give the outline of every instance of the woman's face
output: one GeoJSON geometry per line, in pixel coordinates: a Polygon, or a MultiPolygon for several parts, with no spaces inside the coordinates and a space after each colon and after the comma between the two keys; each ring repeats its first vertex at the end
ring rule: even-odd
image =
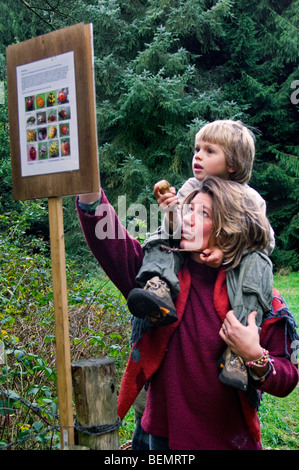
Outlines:
{"type": "Polygon", "coordinates": [[[210,195],[203,193],[198,193],[191,202],[190,207],[186,215],[184,216],[182,226],[182,238],[180,244],[181,248],[192,251],[200,251],[206,249],[209,245],[209,239],[212,231],[213,225],[212,213],[213,207],[213,202],[210,195]]]}

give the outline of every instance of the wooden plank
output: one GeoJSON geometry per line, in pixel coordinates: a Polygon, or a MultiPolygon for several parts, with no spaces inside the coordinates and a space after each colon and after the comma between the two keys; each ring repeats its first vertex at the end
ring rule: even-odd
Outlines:
{"type": "Polygon", "coordinates": [[[56,356],[58,391],[59,412],[61,429],[61,446],[70,445],[74,444],[72,389],[71,364],[69,335],[68,312],[67,291],[65,257],[64,231],[63,224],[63,214],[62,197],[48,199],[49,209],[50,239],[51,243],[52,278],[53,287],[55,318],[56,356]]]}
{"type": "Polygon", "coordinates": [[[96,192],[99,187],[99,175],[97,145],[97,137],[92,55],[92,44],[91,25],[79,24],[56,31],[16,44],[7,47],[7,81],[12,170],[14,198],[20,200],[54,197],[82,193],[96,192]],[[20,144],[18,114],[18,102],[16,68],[21,65],[27,64],[64,53],[74,51],[76,87],[76,97],[78,116],[79,166],[79,170],[33,176],[21,177],[20,144]]]}

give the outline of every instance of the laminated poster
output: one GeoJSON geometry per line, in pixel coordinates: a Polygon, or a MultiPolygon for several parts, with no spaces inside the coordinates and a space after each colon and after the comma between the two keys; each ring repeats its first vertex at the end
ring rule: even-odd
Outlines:
{"type": "Polygon", "coordinates": [[[78,133],[74,56],[74,51],[66,53],[16,67],[17,79],[18,107],[20,147],[21,173],[23,177],[79,170],[79,156],[78,133]]]}

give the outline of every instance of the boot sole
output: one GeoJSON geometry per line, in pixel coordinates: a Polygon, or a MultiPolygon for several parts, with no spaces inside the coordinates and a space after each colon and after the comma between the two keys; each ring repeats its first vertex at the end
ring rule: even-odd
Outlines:
{"type": "Polygon", "coordinates": [[[142,318],[149,316],[152,322],[157,324],[162,325],[170,324],[178,320],[177,315],[175,310],[174,310],[161,300],[157,298],[153,298],[153,295],[148,293],[144,290],[139,288],[134,288],[130,293],[127,299],[127,304],[130,311],[135,317],[142,318]]]}

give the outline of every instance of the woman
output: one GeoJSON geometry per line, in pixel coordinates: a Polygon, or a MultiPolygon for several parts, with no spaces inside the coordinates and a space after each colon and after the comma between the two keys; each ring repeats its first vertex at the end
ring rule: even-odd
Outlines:
{"type": "MultiPolygon", "coordinates": [[[[247,393],[226,385],[219,380],[218,360],[227,345],[247,363],[250,370],[250,390],[263,391],[279,396],[287,396],[298,383],[298,372],[285,353],[296,333],[289,327],[290,337],[285,345],[285,327],[290,324],[289,317],[272,316],[263,322],[260,336],[256,325],[254,312],[249,315],[247,326],[242,325],[231,311],[226,288],[226,272],[223,266],[219,269],[211,268],[202,263],[198,252],[216,241],[229,261],[228,267],[234,265],[234,260],[242,257],[244,250],[250,248],[245,242],[248,238],[244,236],[254,220],[254,211],[246,209],[245,199],[237,184],[208,176],[199,192],[190,201],[191,209],[184,219],[181,247],[192,251],[179,275],[180,292],[176,301],[178,321],[168,326],[150,328],[134,343],[122,382],[118,403],[118,413],[122,420],[145,383],[149,383],[146,408],[142,420],[142,427],[150,435],[151,449],[191,450],[210,449],[239,449],[250,450],[261,449],[260,432],[256,409],[247,393]],[[221,194],[225,199],[225,213],[221,212],[221,194]],[[237,234],[237,225],[247,228],[237,234]],[[197,230],[202,230],[202,237],[197,237],[197,230]],[[228,235],[234,239],[233,244],[228,241],[228,235]],[[260,367],[259,358],[264,367],[260,367]]],[[[101,194],[80,196],[78,206],[80,221],[89,247],[109,277],[126,297],[135,284],[135,278],[143,259],[142,248],[136,240],[131,238],[120,224],[116,215],[102,191],[101,194]],[[100,239],[99,228],[103,226],[103,220],[107,226],[113,227],[115,238],[100,239]],[[100,196],[101,201],[95,213],[90,204],[100,196]]],[[[251,242],[255,249],[261,249],[266,242],[262,214],[255,219],[256,235],[251,242]]]]}

